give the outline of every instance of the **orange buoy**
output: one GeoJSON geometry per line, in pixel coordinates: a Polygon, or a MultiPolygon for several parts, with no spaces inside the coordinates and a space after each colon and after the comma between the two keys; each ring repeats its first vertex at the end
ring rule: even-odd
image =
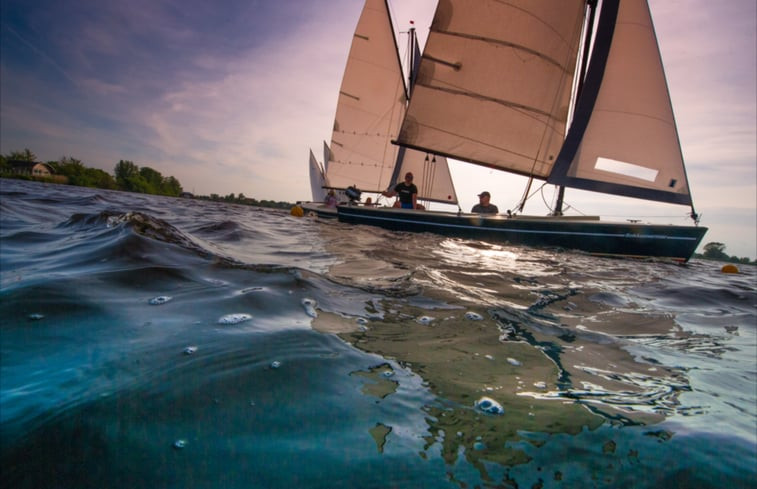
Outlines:
{"type": "Polygon", "coordinates": [[[721,270],[722,273],[739,273],[738,269],[735,265],[731,264],[727,264],[722,267],[721,270]]]}
{"type": "Polygon", "coordinates": [[[291,208],[290,213],[292,216],[299,217],[303,217],[304,215],[304,211],[302,207],[298,205],[296,205],[291,208]]]}

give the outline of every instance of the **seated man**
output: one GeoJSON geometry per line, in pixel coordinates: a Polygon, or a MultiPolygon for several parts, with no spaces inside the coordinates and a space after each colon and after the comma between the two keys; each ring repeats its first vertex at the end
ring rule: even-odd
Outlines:
{"type": "Polygon", "coordinates": [[[497,206],[490,203],[490,194],[487,190],[478,195],[479,199],[479,204],[474,205],[471,211],[472,213],[493,214],[497,214],[498,210],[497,206]]]}

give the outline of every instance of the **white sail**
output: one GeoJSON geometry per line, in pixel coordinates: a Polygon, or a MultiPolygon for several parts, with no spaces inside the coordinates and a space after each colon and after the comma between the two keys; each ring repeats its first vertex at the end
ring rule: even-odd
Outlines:
{"type": "Polygon", "coordinates": [[[521,174],[547,178],[563,142],[584,14],[584,0],[517,0],[505,2],[493,0],[440,0],[424,50],[417,80],[398,141],[402,145],[521,174]]]}
{"type": "Polygon", "coordinates": [[[328,163],[331,159],[330,150],[326,141],[323,141],[323,153],[324,157],[323,162],[324,164],[323,169],[325,173],[328,173],[328,163]]]}
{"type": "Polygon", "coordinates": [[[647,0],[604,1],[595,46],[610,46],[604,50],[595,48],[586,82],[564,150],[549,182],[584,189],[687,205],[692,204],[671,102],[647,0]]]}
{"type": "Polygon", "coordinates": [[[312,199],[315,202],[324,202],[326,197],[325,180],[325,176],[322,167],[317,161],[311,149],[310,151],[309,160],[309,171],[312,199]]]}
{"type": "Polygon", "coordinates": [[[396,184],[404,179],[404,175],[408,172],[412,172],[414,176],[414,183],[418,188],[418,199],[456,205],[458,200],[446,158],[442,156],[437,156],[413,150],[406,150],[398,171],[396,180],[392,184],[396,184]]]}
{"type": "Polygon", "coordinates": [[[385,0],[367,0],[357,25],[340,89],[331,143],[327,175],[328,185],[337,188],[346,188],[354,185],[363,191],[378,192],[386,190],[389,185],[399,148],[390,141],[396,137],[406,103],[405,86],[392,26],[385,0]]]}
{"type": "Polygon", "coordinates": [[[446,158],[427,156],[427,153],[401,148],[392,142],[398,135],[399,127],[407,106],[407,92],[389,11],[385,0],[367,0],[357,25],[341,85],[330,148],[324,141],[324,160],[327,186],[339,189],[355,186],[362,191],[381,192],[394,186],[408,170],[418,175],[415,182],[419,189],[418,199],[457,205],[457,198],[446,158]]]}
{"type": "Polygon", "coordinates": [[[669,94],[647,0],[603,0],[595,37],[589,41],[593,47],[585,79],[575,73],[586,11],[583,0],[519,0],[504,2],[494,0],[440,0],[425,48],[416,85],[398,140],[400,144],[515,173],[546,179],[549,183],[626,196],[688,205],[692,204],[669,94]],[[583,81],[572,121],[568,122],[569,108],[574,82],[583,81]]]}

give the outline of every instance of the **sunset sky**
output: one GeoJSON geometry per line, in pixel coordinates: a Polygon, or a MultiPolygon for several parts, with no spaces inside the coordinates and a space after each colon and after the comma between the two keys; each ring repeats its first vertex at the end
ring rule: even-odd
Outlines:
{"type": "MultiPolygon", "coordinates": [[[[338,89],[362,0],[221,0],[214,2],[191,0],[78,0],[0,0],[0,153],[29,149],[43,162],[69,156],[112,173],[119,160],[126,159],[176,177],[186,190],[205,195],[239,193],[255,198],[288,201],[309,200],[308,149],[320,157],[323,140],[330,140],[338,89]]],[[[757,86],[756,63],[757,1],[649,0],[661,48],[695,206],[709,230],[703,242],[718,241],[727,244],[726,254],[757,257],[757,86]]],[[[523,178],[453,162],[452,169],[462,209],[468,211],[481,190],[489,190],[500,210],[512,208],[523,192],[523,178]]],[[[683,225],[687,207],[653,205],[629,199],[610,205],[606,196],[568,191],[566,201],[582,212],[621,217],[670,217],[669,222],[683,225]]],[[[405,31],[413,19],[423,42],[436,4],[433,0],[395,0],[389,2],[399,31],[405,31]]],[[[544,214],[539,195],[533,207],[525,211],[544,214]]],[[[398,34],[399,44],[404,48],[405,34],[398,34]]],[[[543,199],[552,200],[551,188],[543,199]]]]}

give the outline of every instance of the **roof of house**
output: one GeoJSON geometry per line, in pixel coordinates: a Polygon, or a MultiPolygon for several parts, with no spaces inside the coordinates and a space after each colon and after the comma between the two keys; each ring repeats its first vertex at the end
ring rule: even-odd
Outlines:
{"type": "Polygon", "coordinates": [[[54,173],[54,170],[48,163],[26,161],[22,160],[8,160],[8,164],[14,169],[31,169],[38,165],[42,165],[46,167],[51,173],[54,173]]]}

